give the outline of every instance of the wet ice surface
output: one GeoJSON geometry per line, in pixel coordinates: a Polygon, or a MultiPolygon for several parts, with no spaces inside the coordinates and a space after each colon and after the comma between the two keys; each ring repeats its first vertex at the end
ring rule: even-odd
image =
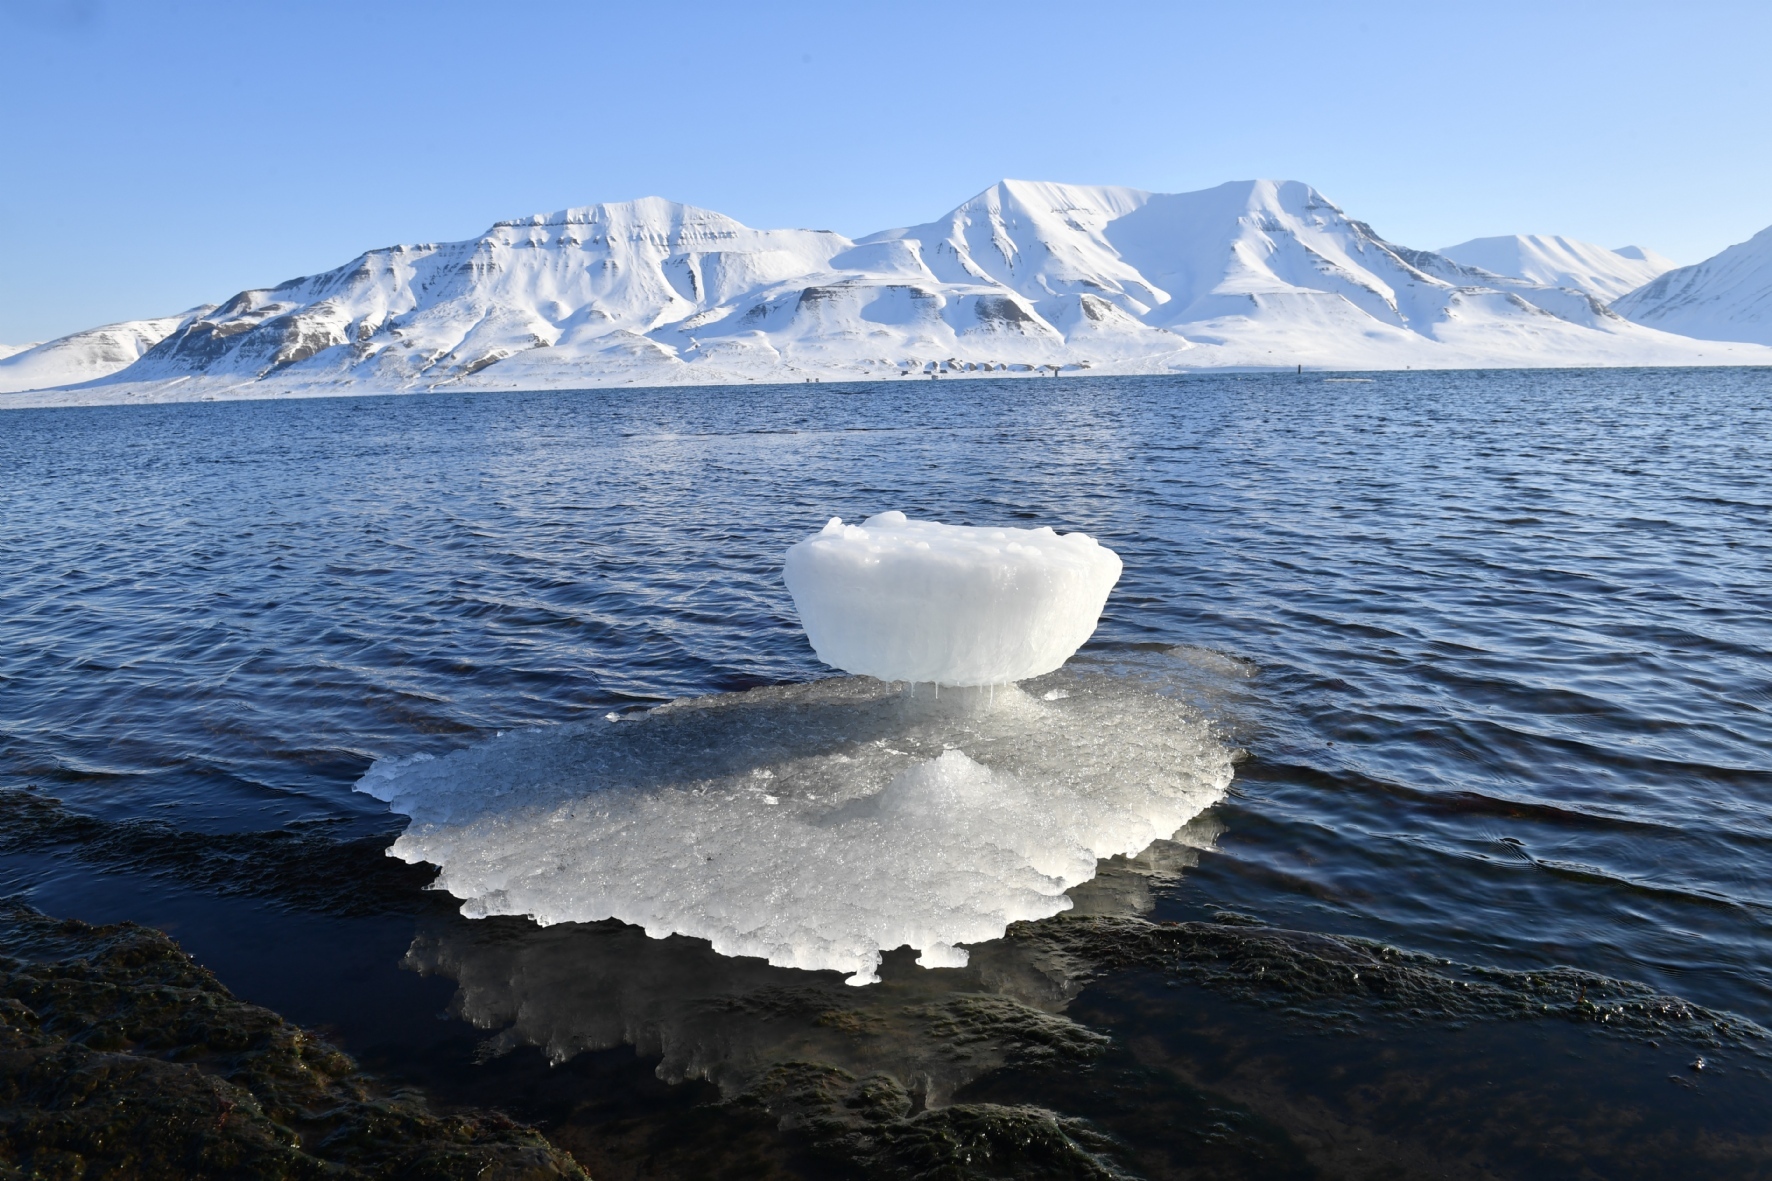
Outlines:
{"type": "Polygon", "coordinates": [[[926,967],[963,967],[966,945],[999,937],[1011,922],[1047,918],[1071,906],[1064,891],[1092,877],[1099,858],[1137,854],[1219,800],[1232,775],[1230,750],[1178,693],[1170,661],[1160,655],[1110,673],[1066,670],[1016,686],[965,689],[849,678],[682,700],[638,715],[510,734],[439,759],[423,755],[376,764],[357,786],[414,820],[391,852],[442,867],[437,884],[463,900],[466,915],[521,914],[549,923],[619,918],[659,937],[675,933],[708,939],[722,954],[758,956],[780,966],[845,971],[856,985],[872,982],[880,952],[908,944],[926,967]]]}
{"type": "Polygon", "coordinates": [[[1387,1160],[1399,1171],[1552,1176],[1764,1175],[1769,1087],[1746,1040],[1717,1044],[1645,995],[1772,1025],[1772,600],[1767,485],[1772,377],[1762,373],[1384,374],[1356,383],[1241,376],[1018,385],[1015,399],[949,382],[927,391],[859,386],[188,406],[6,415],[0,440],[0,779],[66,803],[0,804],[0,886],[55,914],[163,923],[243,997],[333,1028],[380,1071],[538,1119],[597,1159],[593,1175],[702,1174],[795,1126],[913,1130],[922,1046],[944,1038],[974,1052],[929,1093],[993,1127],[987,1101],[1081,1117],[1133,1145],[1132,1172],[1278,1177],[1387,1160]],[[1003,940],[970,945],[967,967],[930,971],[894,950],[869,988],[627,928],[457,917],[457,898],[418,890],[431,871],[379,855],[407,821],[351,787],[378,758],[452,754],[534,727],[592,726],[672,700],[810,683],[833,674],[812,655],[781,577],[781,555],[821,520],[859,520],[887,505],[925,519],[1087,532],[1123,556],[1127,567],[1074,671],[1123,676],[1122,663],[1169,661],[1181,700],[1252,756],[1200,822],[1222,829],[1180,878],[1098,873],[1044,929],[1142,910],[1154,928],[1101,951],[1122,967],[1083,979],[993,968],[1003,940]],[[627,1012],[621,964],[654,981],[673,971],[633,950],[690,947],[682,982],[612,1044],[594,1009],[627,1012]],[[798,1082],[768,1072],[796,1047],[848,1072],[893,1071],[897,1088],[798,1082]],[[1501,1021],[1466,995],[1542,1007],[1501,1021]],[[1417,961],[1312,940],[1363,936],[1417,961]],[[708,1108],[730,1086],[767,1104],[708,1108]],[[1502,989],[1485,971],[1534,974],[1502,989]],[[1033,1063],[1047,1034],[1059,1067],[1033,1063]],[[713,965],[758,975],[739,988],[713,965]]]}

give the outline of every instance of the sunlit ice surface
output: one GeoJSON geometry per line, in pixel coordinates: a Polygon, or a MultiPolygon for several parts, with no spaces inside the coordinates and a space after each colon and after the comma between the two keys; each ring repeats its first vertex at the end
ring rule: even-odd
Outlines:
{"type": "Polygon", "coordinates": [[[820,532],[794,545],[787,554],[784,576],[811,644],[825,663],[848,672],[890,680],[972,686],[1010,683],[1055,671],[1089,639],[1123,567],[1119,556],[1085,533],[1060,534],[1051,529],[973,527],[910,519],[900,511],[873,515],[858,527],[833,517],[820,532]]]}
{"type": "MultiPolygon", "coordinates": [[[[628,1044],[657,1059],[656,1077],[675,1083],[699,1077],[716,1083],[727,1098],[739,1096],[779,1062],[828,1062],[861,1078],[884,1071],[914,1087],[931,1106],[949,1101],[958,1088],[1008,1063],[1025,1042],[1099,1039],[1059,1016],[1084,986],[1088,975],[1072,958],[1027,939],[1004,938],[969,947],[966,967],[934,972],[919,969],[904,955],[888,955],[879,966],[880,983],[867,989],[846,988],[835,973],[806,973],[773,967],[753,957],[722,957],[701,940],[649,938],[636,927],[617,923],[559,924],[544,929],[509,920],[462,922],[437,919],[421,924],[402,964],[406,969],[455,980],[458,986],[449,1010],[491,1035],[477,1049],[482,1061],[533,1044],[556,1066],[586,1052],[628,1044]],[[963,1051],[956,1046],[955,1019],[967,1025],[963,1051]]],[[[1174,886],[1223,832],[1210,810],[1134,857],[1105,860],[1090,881],[1068,891],[1074,916],[1127,918],[1150,913],[1160,891],[1174,886]]]]}
{"type": "Polygon", "coordinates": [[[1180,692],[1180,670],[1169,657],[1114,672],[1068,668],[1022,684],[968,689],[842,678],[680,700],[638,715],[511,733],[449,755],[380,761],[356,785],[412,819],[391,854],[440,866],[438,885],[461,899],[467,915],[525,914],[544,924],[620,918],[659,938],[674,933],[704,938],[723,954],[763,957],[777,966],[844,971],[853,985],[874,982],[881,951],[909,944],[925,967],[964,967],[966,945],[1000,937],[1011,922],[1048,918],[1072,906],[1064,891],[1095,876],[1098,859],[1140,853],[1220,799],[1232,778],[1232,749],[1180,692]]]}

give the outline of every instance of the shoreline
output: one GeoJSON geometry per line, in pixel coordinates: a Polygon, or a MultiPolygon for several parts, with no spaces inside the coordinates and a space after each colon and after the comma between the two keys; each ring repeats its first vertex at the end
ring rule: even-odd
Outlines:
{"type": "MultiPolygon", "coordinates": [[[[458,394],[562,394],[618,391],[636,393],[667,390],[802,389],[807,385],[852,386],[907,386],[932,381],[1054,381],[1054,376],[1026,368],[901,374],[896,377],[844,374],[795,377],[734,377],[710,381],[707,374],[684,375],[681,380],[625,380],[553,385],[473,383],[453,381],[424,387],[384,388],[346,381],[285,386],[256,379],[245,382],[183,378],[151,383],[94,383],[0,394],[0,411],[239,402],[302,401],[443,396],[458,394]]],[[[1600,365],[1576,364],[1370,368],[1298,365],[1189,367],[1151,371],[1100,365],[1064,366],[1056,376],[1060,381],[1102,378],[1194,381],[1216,377],[1260,376],[1328,381],[1405,375],[1555,373],[1569,374],[1666,372],[1748,372],[1772,368],[1772,349],[1767,359],[1735,363],[1710,362],[1600,365]]]]}

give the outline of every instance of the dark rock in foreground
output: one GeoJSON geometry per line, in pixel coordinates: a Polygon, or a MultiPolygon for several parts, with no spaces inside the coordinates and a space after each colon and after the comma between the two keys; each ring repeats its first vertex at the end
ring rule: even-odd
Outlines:
{"type": "Polygon", "coordinates": [[[353,1059],[268,1010],[239,1001],[163,933],[129,923],[105,926],[57,920],[15,902],[0,904],[0,1178],[337,1178],[398,1177],[512,1179],[584,1178],[583,1169],[538,1133],[495,1113],[438,1114],[417,1093],[388,1090],[359,1072],[353,1059]]]}

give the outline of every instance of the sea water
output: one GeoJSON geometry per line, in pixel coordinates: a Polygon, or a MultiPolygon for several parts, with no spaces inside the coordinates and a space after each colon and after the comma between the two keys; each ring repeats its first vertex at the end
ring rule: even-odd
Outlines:
{"type": "MultiPolygon", "coordinates": [[[[795,1055],[924,1087],[922,1102],[1031,1103],[1111,1129],[1148,1172],[1153,1128],[1264,1127],[1311,1161],[1333,1140],[1406,1164],[1438,1144],[1530,1175],[1574,1167],[1547,1146],[1568,1134],[1623,1172],[1648,1176],[1725,1142],[1742,1176],[1768,1160],[1753,1123],[1768,1101],[1750,1030],[1772,1024],[1772,532],[1772,375],[1732,371],[1378,374],[1358,385],[1293,375],[446,396],[12,412],[0,419],[0,777],[0,886],[57,915],[163,924],[244,996],[329,1028],[381,1068],[468,1101],[523,1107],[523,1053],[558,1061],[582,1096],[647,1094],[633,1078],[713,1079],[736,1091],[795,1055]],[[888,506],[920,519],[1091,535],[1126,563],[1093,637],[1055,677],[999,704],[1057,722],[973,739],[961,714],[890,719],[917,746],[770,725],[771,702],[842,700],[860,686],[816,659],[782,579],[782,554],[833,517],[861,521],[888,506]],[[700,777],[719,790],[637,819],[648,842],[691,834],[644,871],[684,891],[672,904],[760,934],[755,958],[715,952],[721,924],[658,941],[639,928],[495,916],[596,917],[510,901],[512,885],[546,902],[610,823],[538,793],[510,812],[470,795],[460,824],[576,833],[551,861],[450,860],[447,823],[417,827],[353,787],[378,760],[419,770],[556,740],[585,750],[548,789],[609,759],[649,776],[644,734],[699,710],[736,720],[700,777]],[[1122,728],[1163,735],[1162,776],[1092,779],[1118,797],[1053,794],[1008,815],[1079,809],[1049,832],[918,827],[959,800],[1032,790],[1012,764],[1094,735],[1064,766],[1109,767],[1111,718],[1069,721],[1118,701],[1122,728]],[[809,897],[857,917],[853,932],[922,949],[883,953],[870,986],[768,962],[781,922],[809,897]],[[917,865],[927,894],[835,891],[826,855],[852,836],[870,868],[917,865]],[[1649,994],[1699,1007],[1715,1046],[1651,1030],[1618,1040],[1649,994]],[[944,907],[997,924],[1050,912],[997,940],[909,926],[944,907]],[[689,872],[761,848],[781,872],[782,904],[760,904],[768,873],[689,872]],[[1168,944],[1054,942],[1075,915],[1168,944]],[[1203,808],[1187,838],[1081,868],[1203,808]],[[831,841],[794,852],[785,815],[831,841]],[[1028,1075],[1041,1044],[1071,1066],[1028,1075]],[[440,864],[447,890],[415,894],[440,864]]],[[[531,1114],[601,1143],[606,1125],[541,1106],[531,1114]]]]}

